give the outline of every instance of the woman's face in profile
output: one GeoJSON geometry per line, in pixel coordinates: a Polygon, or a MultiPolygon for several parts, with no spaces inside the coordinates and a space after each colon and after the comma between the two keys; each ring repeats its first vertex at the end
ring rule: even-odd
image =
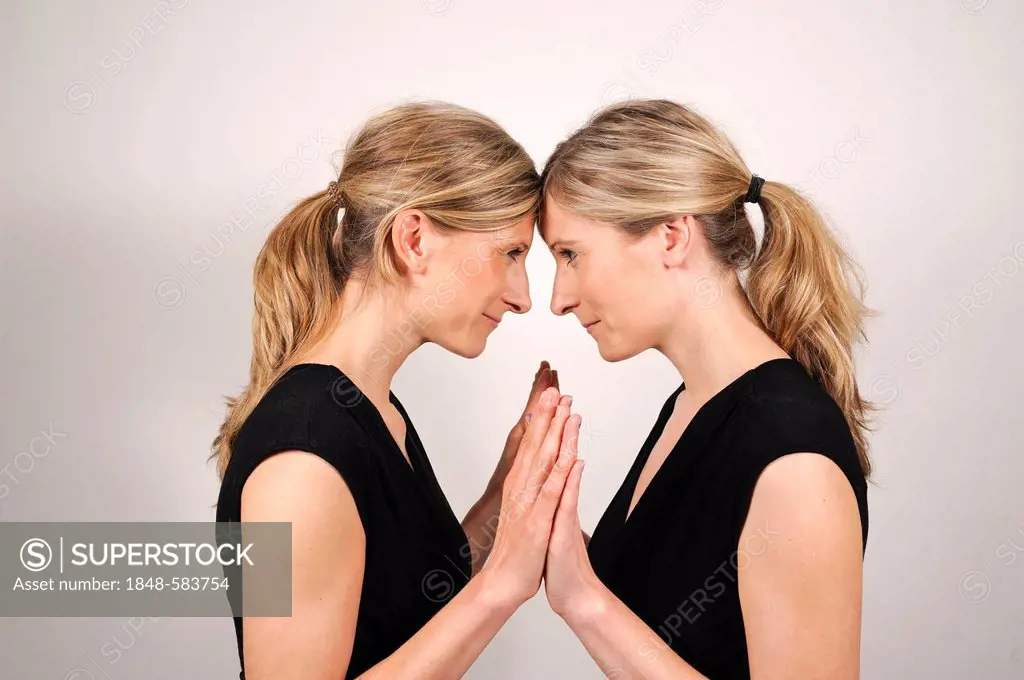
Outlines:
{"type": "Polygon", "coordinates": [[[654,231],[638,240],[629,239],[613,225],[592,221],[569,213],[548,196],[545,200],[541,233],[556,260],[556,271],[550,309],[556,315],[574,314],[595,340],[601,357],[607,361],[621,361],[657,345],[669,326],[674,293],[666,287],[670,281],[658,256],[658,241],[654,231]]]}
{"type": "Polygon", "coordinates": [[[440,238],[440,246],[434,250],[429,267],[430,274],[419,285],[421,298],[414,307],[412,322],[420,325],[427,340],[435,343],[454,353],[467,358],[479,356],[485,347],[487,338],[496,329],[505,312],[526,313],[531,305],[525,262],[533,237],[535,216],[530,215],[513,226],[494,231],[463,231],[443,234],[440,238]]]}

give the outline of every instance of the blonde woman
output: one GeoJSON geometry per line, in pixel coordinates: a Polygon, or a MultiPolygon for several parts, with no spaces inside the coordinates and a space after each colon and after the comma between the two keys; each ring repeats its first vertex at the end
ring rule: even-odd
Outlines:
{"type": "Polygon", "coordinates": [[[753,175],[727,138],[693,110],[666,100],[642,100],[606,107],[556,149],[544,168],[541,234],[558,261],[551,307],[555,314],[574,314],[594,339],[604,360],[620,361],[652,348],[664,354],[685,380],[667,399],[627,476],[587,543],[578,521],[579,465],[568,480],[551,539],[545,573],[546,597],[610,678],[665,679],[855,679],[859,673],[862,567],[868,527],[866,480],[870,473],[865,434],[868,405],[857,389],[851,350],[867,313],[856,268],[810,203],[788,186],[753,175]],[[759,249],[744,207],[747,202],[759,204],[764,216],[764,237],[759,249]]]}
{"type": "Polygon", "coordinates": [[[461,525],[446,501],[408,414],[390,388],[393,376],[413,350],[430,341],[464,357],[477,357],[505,312],[523,313],[531,308],[524,259],[531,244],[541,181],[527,153],[491,119],[455,105],[429,102],[401,105],[372,117],[348,143],[339,177],[328,188],[301,201],[270,233],[255,265],[255,311],[250,383],[230,405],[214,447],[222,482],[217,509],[217,521],[279,521],[292,523],[292,616],[279,618],[234,618],[243,679],[254,680],[335,680],[339,678],[448,678],[461,676],[514,611],[538,591],[554,513],[574,459],[579,417],[568,414],[571,397],[558,395],[557,376],[545,363],[538,372],[523,416],[511,431],[490,484],[461,525]],[[496,536],[486,535],[500,514],[496,536]]]}

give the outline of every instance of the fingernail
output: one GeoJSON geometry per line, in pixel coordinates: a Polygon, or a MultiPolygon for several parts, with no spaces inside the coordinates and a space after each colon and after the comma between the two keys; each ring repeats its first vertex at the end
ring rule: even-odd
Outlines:
{"type": "Polygon", "coordinates": [[[573,399],[574,398],[570,395],[565,395],[564,400],[565,398],[565,406],[567,407],[571,406],[573,399]]]}
{"type": "Polygon", "coordinates": [[[555,394],[556,394],[553,390],[549,389],[544,392],[541,399],[541,403],[546,407],[549,407],[553,405],[555,401],[555,394]]]}
{"type": "Polygon", "coordinates": [[[532,412],[528,412],[525,418],[525,422],[528,426],[532,418],[532,412]]]}

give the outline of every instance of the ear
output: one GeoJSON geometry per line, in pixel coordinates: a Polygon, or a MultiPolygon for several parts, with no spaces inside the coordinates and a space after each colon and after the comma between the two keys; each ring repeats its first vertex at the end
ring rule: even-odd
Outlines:
{"type": "Polygon", "coordinates": [[[397,261],[407,270],[413,273],[422,273],[426,266],[427,241],[428,241],[427,231],[433,233],[428,217],[419,210],[410,209],[399,212],[394,221],[390,234],[390,239],[397,261]]]}
{"type": "Polygon", "coordinates": [[[685,260],[691,250],[698,225],[695,217],[690,215],[676,217],[669,221],[660,224],[657,228],[661,246],[664,265],[669,268],[680,266],[685,260]]]}

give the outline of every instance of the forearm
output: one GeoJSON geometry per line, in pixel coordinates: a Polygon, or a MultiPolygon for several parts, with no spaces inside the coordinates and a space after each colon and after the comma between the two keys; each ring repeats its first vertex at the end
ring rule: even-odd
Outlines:
{"type": "Polygon", "coordinates": [[[592,584],[587,601],[562,617],[580,640],[606,676],[617,677],[624,672],[624,677],[641,677],[647,680],[706,680],[703,676],[681,658],[650,628],[601,583],[592,584]]]}
{"type": "Polygon", "coordinates": [[[468,541],[468,548],[471,552],[473,576],[479,573],[487,559],[493,546],[499,522],[501,509],[501,487],[499,483],[495,489],[493,481],[481,497],[468,512],[462,522],[462,527],[468,541]]]}
{"type": "Polygon", "coordinates": [[[523,436],[523,431],[517,426],[509,434],[504,445],[502,455],[481,497],[468,512],[462,522],[462,528],[468,539],[468,548],[471,552],[473,575],[477,574],[485,563],[491,551],[497,531],[501,510],[502,489],[507,475],[514,459],[514,454],[523,436]]]}
{"type": "Polygon", "coordinates": [[[400,677],[412,680],[437,680],[460,677],[464,674],[517,607],[509,598],[502,596],[484,574],[473,579],[422,628],[393,654],[359,676],[360,680],[381,680],[400,677]]]}

